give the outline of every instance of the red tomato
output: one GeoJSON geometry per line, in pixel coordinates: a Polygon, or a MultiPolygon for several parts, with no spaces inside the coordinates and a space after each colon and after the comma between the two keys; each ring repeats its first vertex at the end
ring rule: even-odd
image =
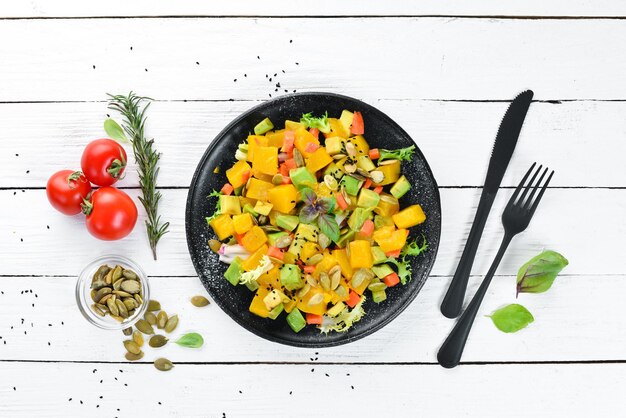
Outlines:
{"type": "Polygon", "coordinates": [[[82,155],[81,162],[81,167],[84,174],[91,183],[101,186],[110,186],[120,179],[124,171],[127,162],[125,149],[119,143],[111,139],[104,138],[92,141],[86,147],[82,155]]]}
{"type": "Polygon", "coordinates": [[[91,191],[91,186],[89,182],[81,172],[75,172],[71,170],[61,170],[50,177],[47,183],[46,190],[48,199],[52,206],[59,211],[67,215],[75,215],[81,212],[81,204],[91,191]]]}
{"type": "Polygon", "coordinates": [[[128,194],[114,187],[102,187],[92,193],[90,203],[86,204],[85,212],[86,216],[86,225],[89,232],[95,237],[102,240],[117,240],[125,237],[132,231],[136,223],[138,213],[136,205],[128,194]]]}

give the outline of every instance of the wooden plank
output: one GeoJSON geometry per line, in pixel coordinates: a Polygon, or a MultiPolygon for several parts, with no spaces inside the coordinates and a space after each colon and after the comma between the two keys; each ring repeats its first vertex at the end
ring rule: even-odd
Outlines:
{"type": "Polygon", "coordinates": [[[375,98],[398,99],[421,98],[436,99],[509,100],[523,88],[534,88],[537,99],[626,99],[626,86],[620,82],[626,55],[620,41],[626,36],[626,25],[620,20],[603,20],[600,29],[596,20],[526,20],[427,18],[380,18],[364,21],[358,18],[338,19],[190,19],[145,19],[139,25],[132,19],[103,19],[69,20],[60,25],[54,20],[9,20],[0,25],[0,39],[17,39],[21,42],[5,42],[0,45],[0,74],[3,84],[0,101],[32,101],[103,100],[106,92],[123,92],[131,89],[158,99],[263,99],[275,94],[275,82],[280,82],[280,91],[333,91],[367,99],[375,98]],[[327,45],[322,59],[309,53],[312,45],[327,45]],[[313,27],[317,30],[298,31],[303,27],[313,27]],[[266,75],[278,75],[269,83],[266,75]]]}
{"type": "MultiPolygon", "coordinates": [[[[626,136],[626,123],[622,115],[626,113],[626,103],[577,101],[558,104],[534,103],[526,120],[520,140],[503,185],[515,186],[532,161],[537,160],[558,170],[551,185],[556,186],[614,187],[626,185],[626,171],[605,169],[621,166],[624,143],[621,139],[626,136]]],[[[44,187],[49,176],[61,168],[78,169],[82,150],[88,141],[103,136],[102,123],[108,111],[105,103],[0,104],[0,155],[4,155],[0,170],[0,187],[44,187]]],[[[500,102],[485,103],[379,100],[373,100],[373,104],[396,120],[413,137],[428,159],[440,186],[482,186],[496,130],[509,103],[500,102]]],[[[148,134],[156,139],[157,148],[163,153],[159,184],[166,187],[189,186],[197,164],[209,143],[228,123],[242,112],[259,103],[255,101],[221,102],[154,102],[150,112],[148,134]]],[[[120,186],[138,186],[135,169],[130,169],[120,186]]]]}
{"type": "MultiPolygon", "coordinates": [[[[515,300],[515,277],[502,275],[494,281],[475,322],[463,360],[467,362],[520,362],[614,360],[626,361],[626,336],[616,331],[622,328],[621,299],[626,289],[626,276],[576,276],[562,275],[548,293],[536,295],[524,294],[515,300]],[[535,322],[516,334],[504,334],[497,330],[486,316],[499,307],[516,302],[525,305],[535,316],[535,322]]],[[[195,308],[188,301],[193,294],[206,294],[198,278],[167,278],[150,278],[152,294],[169,314],[179,314],[180,327],[170,336],[174,339],[183,332],[197,331],[204,336],[206,344],[201,350],[186,350],[172,344],[158,350],[144,347],[147,362],[162,355],[176,362],[313,362],[402,363],[406,362],[435,363],[437,350],[454,323],[440,314],[438,306],[448,283],[449,277],[432,277],[414,303],[393,322],[375,334],[347,346],[323,349],[302,349],[285,346],[263,340],[239,326],[214,304],[202,309],[195,308]]],[[[122,332],[100,330],[89,324],[78,311],[73,292],[74,278],[48,277],[44,278],[0,277],[0,302],[4,308],[0,311],[0,358],[4,360],[59,361],[95,361],[116,362],[125,361],[122,332]]],[[[474,277],[467,295],[472,295],[478,286],[479,277],[474,277]]]]}
{"type": "MultiPolygon", "coordinates": [[[[0,264],[0,275],[32,275],[77,274],[90,261],[101,254],[112,253],[125,254],[136,261],[151,275],[195,275],[187,250],[184,225],[186,190],[165,190],[161,209],[164,219],[171,221],[171,231],[159,245],[159,261],[152,261],[141,216],[133,233],[123,240],[114,243],[99,241],[91,237],[85,229],[82,216],[67,217],[55,211],[47,204],[44,190],[2,190],[0,194],[0,219],[6,220],[0,224],[0,252],[8,262],[0,264]]],[[[568,268],[568,274],[626,274],[626,266],[619,243],[626,232],[624,223],[614,222],[622,216],[626,204],[626,191],[599,189],[552,189],[547,192],[529,229],[514,241],[505,256],[499,270],[501,274],[515,274],[522,264],[545,248],[558,250],[573,261],[568,268]]],[[[441,244],[433,271],[434,275],[452,275],[469,231],[480,193],[480,189],[445,189],[441,191],[443,214],[441,244]]],[[[473,270],[475,274],[485,274],[502,239],[502,228],[499,221],[500,213],[513,190],[506,190],[499,193],[485,231],[473,270]]],[[[130,190],[133,196],[137,196],[137,190],[130,190]]]]}
{"type": "Polygon", "coordinates": [[[365,8],[363,3],[356,0],[346,0],[339,2],[328,0],[320,0],[314,4],[297,4],[292,2],[276,0],[267,0],[261,3],[253,0],[242,0],[236,1],[214,0],[210,2],[196,1],[179,2],[175,5],[165,0],[148,1],[138,0],[131,2],[120,0],[112,0],[105,6],[101,4],[86,4],[77,0],[51,1],[35,0],[27,3],[21,2],[14,2],[4,5],[0,12],[2,17],[107,16],[183,16],[187,15],[224,16],[252,15],[259,16],[287,16],[298,15],[302,16],[351,15],[417,15],[492,16],[625,16],[626,10],[621,2],[608,0],[597,1],[592,4],[583,0],[542,2],[538,0],[500,2],[496,0],[484,0],[469,2],[456,2],[449,0],[428,0],[417,2],[394,0],[381,3],[369,3],[365,8]]]}
{"type": "Polygon", "coordinates": [[[320,366],[316,367],[287,365],[278,367],[261,365],[235,366],[216,365],[212,366],[180,365],[166,374],[157,372],[151,365],[38,364],[4,363],[0,381],[0,393],[7,416],[44,416],[51,417],[82,416],[106,417],[135,415],[139,409],[144,416],[219,417],[245,416],[266,417],[287,416],[318,417],[327,415],[330,407],[337,416],[410,416],[407,411],[413,411],[421,417],[459,416],[478,417],[574,416],[616,416],[615,401],[623,391],[626,383],[626,365],[558,365],[526,366],[522,365],[468,366],[449,371],[436,366],[320,366]],[[342,401],[332,403],[311,401],[311,388],[319,388],[342,401]],[[520,400],[520,392],[526,392],[531,391],[520,400]]]}

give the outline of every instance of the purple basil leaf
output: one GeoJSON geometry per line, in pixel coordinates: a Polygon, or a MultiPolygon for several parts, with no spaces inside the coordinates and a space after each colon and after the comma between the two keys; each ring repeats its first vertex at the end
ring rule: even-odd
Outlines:
{"type": "Polygon", "coordinates": [[[316,204],[318,212],[323,213],[327,213],[331,211],[332,209],[332,202],[330,198],[326,197],[317,200],[316,204]]]}
{"type": "Polygon", "coordinates": [[[317,218],[319,214],[313,205],[304,205],[301,209],[299,213],[299,218],[300,222],[305,223],[311,223],[317,218]]]}
{"type": "Polygon", "coordinates": [[[313,205],[317,197],[315,193],[312,189],[308,188],[303,188],[300,192],[302,201],[303,201],[309,205],[313,205]]]}
{"type": "Polygon", "coordinates": [[[329,237],[331,240],[335,242],[339,240],[339,227],[336,220],[334,215],[325,213],[321,213],[318,218],[318,225],[322,233],[329,237]]]}

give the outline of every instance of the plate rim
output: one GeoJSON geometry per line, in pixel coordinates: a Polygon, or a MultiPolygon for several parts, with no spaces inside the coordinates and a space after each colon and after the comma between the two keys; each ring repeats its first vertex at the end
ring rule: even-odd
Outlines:
{"type": "Polygon", "coordinates": [[[220,299],[215,297],[209,289],[202,283],[205,289],[220,308],[224,312],[241,327],[261,338],[272,342],[294,347],[307,348],[323,348],[344,345],[364,338],[376,332],[386,326],[400,315],[415,299],[429,277],[436,260],[440,243],[442,218],[441,201],[438,183],[430,166],[419,146],[407,132],[394,120],[381,110],[359,99],[338,93],[315,91],[317,92],[300,92],[287,94],[264,101],[242,112],[222,129],[214,138],[206,149],[202,157],[198,162],[190,183],[186,201],[185,214],[185,231],[188,253],[198,277],[201,282],[201,270],[192,254],[192,244],[189,232],[192,213],[191,206],[192,200],[202,168],[216,146],[224,140],[227,133],[250,114],[281,100],[286,100],[304,96],[312,96],[331,97],[354,102],[365,108],[377,112],[390,124],[394,126],[414,143],[416,147],[415,152],[420,156],[429,175],[433,182],[435,200],[439,209],[439,219],[437,233],[436,248],[428,247],[434,251],[432,262],[424,272],[425,278],[423,282],[404,303],[399,306],[386,318],[379,323],[355,335],[349,335],[345,338],[327,342],[299,342],[283,339],[250,326],[232,313],[224,305],[220,299]]]}

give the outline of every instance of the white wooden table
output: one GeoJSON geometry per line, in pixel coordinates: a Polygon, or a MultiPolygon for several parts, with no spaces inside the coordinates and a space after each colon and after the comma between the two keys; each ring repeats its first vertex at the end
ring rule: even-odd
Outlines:
{"type": "MultiPolygon", "coordinates": [[[[341,2],[219,1],[203,2],[133,1],[86,2],[33,0],[0,4],[0,417],[113,417],[330,416],[624,416],[623,395],[626,385],[626,329],[623,318],[626,271],[623,250],[626,173],[624,162],[626,126],[626,4],[618,1],[485,1],[474,2],[430,1],[341,2]],[[260,102],[285,91],[333,91],[361,98],[389,114],[410,133],[429,160],[440,186],[443,222],[440,252],[431,276],[413,304],[385,329],[350,345],[326,349],[300,349],[269,343],[240,328],[214,304],[202,310],[191,307],[187,298],[204,292],[190,261],[185,241],[184,204],[194,167],[210,141],[234,116],[260,102]],[[46,201],[45,184],[49,175],[60,168],[78,168],[82,147],[90,140],[103,136],[102,123],[107,113],[105,94],[132,91],[155,98],[147,127],[163,154],[159,181],[164,197],[162,212],[172,229],[159,245],[159,261],[152,261],[141,221],[130,237],[114,244],[97,241],[86,233],[81,217],[67,218],[53,211],[46,201]],[[513,187],[533,160],[553,166],[557,173],[530,227],[511,247],[479,313],[460,368],[446,370],[437,365],[434,354],[453,325],[437,309],[460,255],[476,207],[496,130],[511,97],[528,87],[536,92],[517,148],[485,231],[468,292],[474,292],[502,237],[498,216],[513,187]],[[97,255],[114,252],[126,254],[140,263],[150,275],[155,298],[181,316],[181,330],[200,330],[208,343],[199,351],[174,346],[148,351],[143,363],[123,362],[122,334],[95,329],[78,313],[73,292],[77,272],[97,255]],[[526,329],[514,335],[501,334],[484,315],[515,300],[515,274],[522,263],[546,247],[563,253],[571,262],[549,293],[518,298],[537,319],[526,329]],[[163,354],[177,364],[170,373],[156,372],[150,361],[163,354]]],[[[137,179],[132,169],[120,185],[137,198],[137,179]]]]}

